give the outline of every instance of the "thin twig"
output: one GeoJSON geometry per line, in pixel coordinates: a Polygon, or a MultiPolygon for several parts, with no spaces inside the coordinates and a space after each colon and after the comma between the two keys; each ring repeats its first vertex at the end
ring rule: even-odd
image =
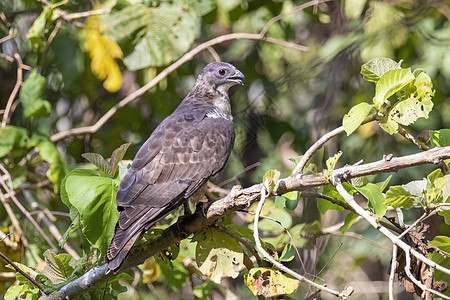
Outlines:
{"type": "Polygon", "coordinates": [[[11,260],[5,255],[1,252],[0,251],[0,256],[6,261],[19,273],[25,277],[40,290],[41,290],[41,292],[47,295],[43,288],[38,282],[23,271],[11,260]]]}
{"type": "Polygon", "coordinates": [[[209,51],[211,55],[212,55],[216,62],[220,62],[221,60],[220,56],[219,55],[214,49],[213,47],[207,47],[208,53],[209,51]]]}
{"type": "Polygon", "coordinates": [[[62,17],[67,21],[71,21],[75,19],[88,17],[91,16],[96,15],[109,14],[111,11],[111,9],[100,9],[96,10],[93,10],[75,13],[67,14],[62,17]]]}
{"type": "Polygon", "coordinates": [[[394,243],[392,250],[392,254],[391,267],[389,279],[389,300],[395,300],[394,297],[394,285],[395,273],[397,265],[397,247],[394,243]]]}
{"type": "Polygon", "coordinates": [[[2,128],[4,129],[9,121],[9,116],[12,104],[23,82],[23,66],[22,60],[19,54],[15,52],[14,57],[17,62],[18,66],[17,71],[17,78],[13,90],[9,96],[3,117],[1,127],[2,128]]]}
{"type": "Polygon", "coordinates": [[[182,56],[182,57],[159,73],[155,78],[145,85],[132,93],[123,99],[109,110],[94,124],[89,126],[69,129],[69,130],[60,132],[51,136],[51,140],[54,142],[58,141],[73,135],[92,133],[97,132],[116,112],[119,109],[141,96],[156,85],[163,79],[182,65],[193,58],[196,55],[211,46],[232,40],[243,39],[257,40],[272,43],[302,51],[308,51],[307,47],[292,43],[251,33],[233,33],[220,36],[203,43],[199,45],[182,56]]]}
{"type": "Polygon", "coordinates": [[[61,19],[58,19],[54,28],[49,37],[47,41],[46,46],[41,56],[41,60],[39,68],[39,73],[41,73],[43,69],[45,62],[47,54],[50,48],[50,46],[53,40],[61,27],[62,23],[61,19]]]}
{"type": "MultiPolygon", "coordinates": [[[[302,172],[307,163],[314,153],[322,147],[327,141],[341,133],[344,132],[344,128],[345,127],[341,126],[324,135],[309,148],[302,157],[300,161],[296,166],[292,173],[292,175],[296,175],[302,172]]],[[[363,124],[376,120],[377,114],[374,113],[366,117],[362,123],[363,124]]]]}
{"type": "Polygon", "coordinates": [[[260,34],[264,36],[272,25],[276,22],[282,19],[288,15],[305,9],[306,8],[326,2],[330,1],[332,0],[314,0],[309,2],[308,2],[298,6],[291,10],[287,12],[278,15],[269,20],[261,31],[260,34]]]}
{"type": "Polygon", "coordinates": [[[420,149],[425,151],[430,149],[429,148],[425,143],[424,143],[418,140],[412,135],[408,132],[400,125],[398,125],[398,131],[400,135],[401,135],[406,139],[415,145],[420,149]]]}
{"type": "Polygon", "coordinates": [[[274,259],[262,246],[260,240],[259,236],[258,223],[261,211],[265,201],[266,197],[266,191],[264,186],[262,186],[260,194],[261,194],[260,200],[255,213],[254,224],[253,231],[254,229],[254,237],[257,249],[263,256],[279,269],[289,274],[300,281],[305,282],[309,285],[328,293],[334,295],[338,297],[340,296],[340,292],[329,288],[323,285],[317,284],[316,282],[312,281],[288,268],[274,259]]]}

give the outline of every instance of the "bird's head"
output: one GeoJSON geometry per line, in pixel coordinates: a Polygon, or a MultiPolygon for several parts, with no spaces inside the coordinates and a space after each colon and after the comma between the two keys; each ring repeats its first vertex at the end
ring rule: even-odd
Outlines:
{"type": "Polygon", "coordinates": [[[228,63],[222,62],[214,62],[207,65],[202,71],[198,78],[197,82],[201,82],[210,86],[222,93],[227,93],[229,88],[237,84],[242,85],[244,81],[245,77],[237,68],[232,65],[228,63]]]}

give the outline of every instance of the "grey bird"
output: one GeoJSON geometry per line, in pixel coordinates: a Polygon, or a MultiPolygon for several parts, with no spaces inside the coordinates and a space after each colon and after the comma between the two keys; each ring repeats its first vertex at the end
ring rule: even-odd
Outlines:
{"type": "Polygon", "coordinates": [[[138,151],[129,170],[121,182],[116,199],[120,216],[115,228],[115,234],[107,251],[108,269],[117,271],[125,260],[134,244],[141,235],[182,204],[206,183],[210,177],[215,175],[223,169],[233,147],[235,135],[233,127],[228,89],[237,84],[243,85],[244,75],[231,64],[222,62],[215,62],[207,65],[199,75],[193,88],[171,115],[164,119],[138,151]]]}

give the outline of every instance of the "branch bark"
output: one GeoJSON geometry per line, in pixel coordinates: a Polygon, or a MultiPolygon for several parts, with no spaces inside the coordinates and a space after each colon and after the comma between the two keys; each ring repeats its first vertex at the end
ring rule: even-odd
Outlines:
{"type": "MultiPolygon", "coordinates": [[[[257,184],[244,189],[236,185],[227,196],[212,203],[209,207],[205,215],[198,211],[194,214],[179,221],[167,229],[160,235],[149,241],[135,246],[119,271],[120,272],[126,269],[143,263],[145,259],[156,254],[200,229],[210,226],[219,218],[234,211],[243,209],[259,199],[262,184],[257,184]]],[[[362,165],[346,167],[335,170],[335,174],[344,174],[343,179],[347,180],[371,174],[396,171],[403,168],[425,164],[437,164],[442,160],[450,158],[450,146],[446,147],[436,148],[420,153],[399,157],[385,156],[382,160],[362,165]]],[[[107,273],[107,264],[92,269],[81,277],[66,285],[62,289],[39,299],[43,300],[73,298],[99,286],[116,275],[111,272],[107,273]]],[[[279,180],[274,190],[273,195],[280,195],[290,191],[299,190],[329,184],[322,176],[312,175],[296,175],[279,180]]],[[[412,254],[418,258],[419,253],[411,250],[412,254]]],[[[399,247],[405,247],[405,243],[401,241],[399,247]]],[[[397,238],[386,229],[389,234],[397,238]]],[[[428,259],[426,263],[433,263],[428,259]]],[[[373,225],[378,226],[375,221],[373,225]]]]}

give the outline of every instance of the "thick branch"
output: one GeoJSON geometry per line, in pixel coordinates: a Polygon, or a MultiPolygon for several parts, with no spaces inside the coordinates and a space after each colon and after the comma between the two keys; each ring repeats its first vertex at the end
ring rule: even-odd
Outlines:
{"type": "MultiPolygon", "coordinates": [[[[210,226],[218,219],[231,212],[243,209],[259,199],[262,184],[257,184],[245,189],[235,186],[227,196],[211,204],[207,211],[206,216],[199,212],[187,217],[168,228],[160,235],[147,242],[135,246],[120,271],[139,264],[143,263],[145,259],[156,254],[200,229],[210,226]]],[[[435,148],[428,151],[397,158],[387,157],[380,161],[367,164],[342,168],[334,171],[345,175],[346,179],[384,172],[391,172],[400,169],[418,165],[431,163],[436,164],[442,160],[450,158],[450,147],[435,148]]],[[[112,272],[105,274],[108,269],[106,264],[91,270],[86,274],[50,295],[41,297],[41,300],[62,299],[74,297],[99,286],[107,280],[115,276],[112,272]]],[[[274,190],[274,195],[278,195],[295,190],[302,190],[306,188],[324,185],[329,183],[319,175],[297,175],[292,177],[281,179],[274,190]]],[[[413,256],[419,254],[412,251],[413,256]]]]}

